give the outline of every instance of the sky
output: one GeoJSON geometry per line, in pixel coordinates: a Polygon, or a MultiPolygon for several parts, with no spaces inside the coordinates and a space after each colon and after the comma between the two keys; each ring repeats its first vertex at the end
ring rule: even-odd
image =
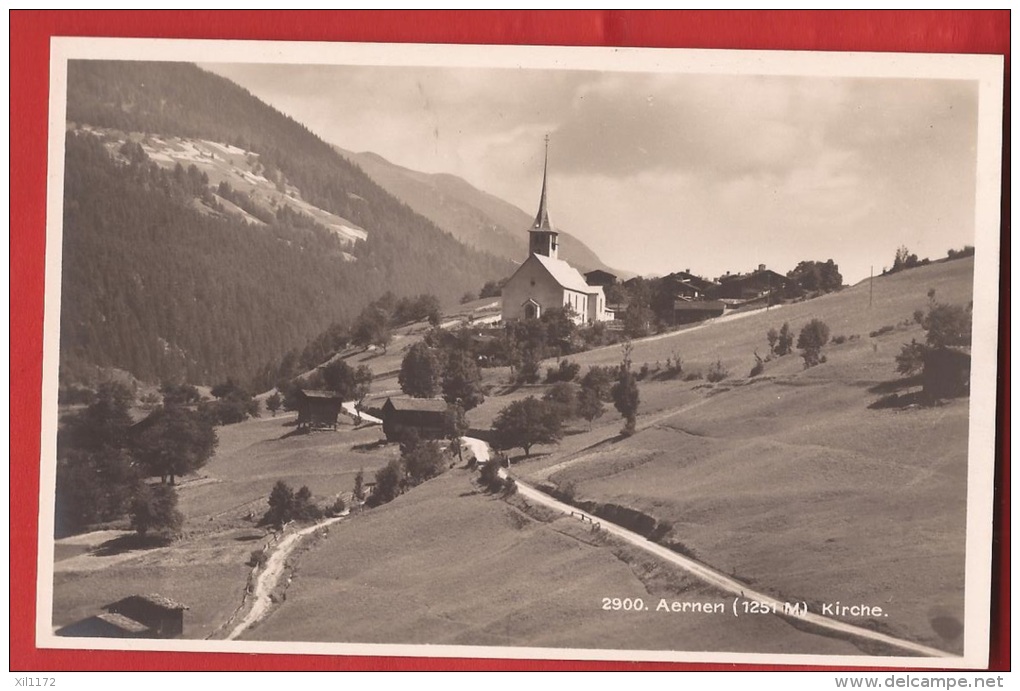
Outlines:
{"type": "Polygon", "coordinates": [[[834,260],[850,285],[891,265],[899,246],[933,260],[974,241],[978,91],[977,82],[958,80],[657,73],[535,69],[241,64],[201,65],[236,82],[331,143],[355,152],[371,151],[399,165],[426,172],[454,174],[534,215],[538,206],[545,134],[549,135],[549,206],[553,225],[580,238],[610,266],[648,276],[686,269],[707,277],[752,270],[761,263],[784,274],[802,260],[834,260]]]}

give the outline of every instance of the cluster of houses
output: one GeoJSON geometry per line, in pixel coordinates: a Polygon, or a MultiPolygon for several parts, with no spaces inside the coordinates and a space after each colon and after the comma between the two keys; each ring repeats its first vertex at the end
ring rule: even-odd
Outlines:
{"type": "MultiPolygon", "coordinates": [[[[619,278],[607,271],[597,270],[583,274],[558,256],[559,243],[558,234],[551,222],[548,205],[548,140],[547,136],[543,180],[537,216],[529,231],[529,255],[502,288],[502,321],[540,318],[545,310],[556,308],[568,309],[576,324],[617,323],[625,317],[627,305],[622,302],[607,304],[606,294],[617,283],[619,278]]],[[[789,279],[762,264],[754,271],[744,274],[727,274],[713,281],[692,274],[689,269],[673,273],[660,279],[674,296],[674,324],[684,324],[722,315],[727,310],[768,298],[785,290],[789,279]]],[[[622,282],[625,288],[631,287],[639,278],[622,282]]]]}

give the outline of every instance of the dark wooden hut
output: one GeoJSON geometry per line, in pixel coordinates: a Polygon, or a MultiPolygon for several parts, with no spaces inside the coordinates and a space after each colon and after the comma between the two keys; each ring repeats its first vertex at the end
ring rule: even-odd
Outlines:
{"type": "Polygon", "coordinates": [[[130,596],[108,605],[103,608],[112,615],[121,615],[105,622],[124,628],[133,635],[152,638],[171,638],[179,636],[183,633],[183,614],[188,607],[169,598],[156,594],[130,596]],[[130,621],[146,626],[149,632],[143,635],[130,621]]]}
{"type": "Polygon", "coordinates": [[[326,428],[337,429],[338,419],[343,403],[342,398],[332,391],[312,390],[301,389],[298,395],[298,429],[326,428]]]}
{"type": "Polygon", "coordinates": [[[420,438],[441,438],[445,436],[445,416],[447,408],[446,402],[440,399],[388,398],[381,409],[383,424],[383,430],[388,440],[398,440],[403,429],[414,429],[420,438]]]}

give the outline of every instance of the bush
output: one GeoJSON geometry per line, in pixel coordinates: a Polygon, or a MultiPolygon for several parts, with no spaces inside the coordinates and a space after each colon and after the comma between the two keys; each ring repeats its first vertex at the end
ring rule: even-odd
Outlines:
{"type": "Polygon", "coordinates": [[[802,350],[802,355],[806,368],[816,366],[826,360],[821,354],[821,348],[829,342],[830,328],[823,322],[817,319],[813,319],[803,327],[798,338],[797,345],[798,349],[802,350]]]}
{"type": "Polygon", "coordinates": [[[546,383],[567,382],[573,381],[578,377],[581,368],[580,364],[572,362],[567,359],[562,359],[557,368],[547,368],[546,383]]]}
{"type": "Polygon", "coordinates": [[[495,458],[491,458],[488,462],[482,464],[480,472],[480,481],[483,486],[490,491],[495,492],[503,489],[503,480],[499,474],[500,465],[495,458]]]}
{"type": "Polygon", "coordinates": [[[707,373],[706,378],[709,382],[716,383],[726,379],[730,373],[720,360],[718,360],[710,366],[707,373]]]}
{"type": "Polygon", "coordinates": [[[410,485],[415,486],[422,483],[443,473],[447,467],[446,459],[438,442],[434,440],[429,440],[417,444],[403,453],[402,458],[404,468],[410,485]]]}
{"type": "Polygon", "coordinates": [[[869,332],[869,336],[873,338],[889,333],[895,330],[895,326],[891,325],[885,325],[877,330],[869,332]]]}
{"type": "Polygon", "coordinates": [[[683,381],[693,381],[700,380],[704,379],[704,374],[699,370],[693,370],[686,373],[683,378],[683,381]]]}
{"type": "Polygon", "coordinates": [[[788,354],[792,352],[793,340],[792,332],[788,323],[784,323],[778,331],[773,328],[768,331],[766,335],[770,348],[770,353],[780,357],[788,354]]]}
{"type": "Polygon", "coordinates": [[[844,334],[839,336],[833,337],[831,342],[835,345],[840,345],[844,343],[848,340],[844,334]]]}

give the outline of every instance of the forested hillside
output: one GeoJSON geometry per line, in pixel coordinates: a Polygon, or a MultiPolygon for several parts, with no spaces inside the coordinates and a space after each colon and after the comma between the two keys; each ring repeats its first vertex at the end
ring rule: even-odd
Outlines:
{"type": "Polygon", "coordinates": [[[346,246],[318,224],[284,206],[261,214],[267,226],[208,211],[219,203],[200,170],[166,169],[148,160],[140,148],[114,155],[95,133],[69,130],[66,149],[61,346],[62,382],[88,378],[96,365],[123,368],[146,380],[186,378],[200,384],[231,376],[246,378],[338,320],[348,320],[385,291],[407,296],[430,292],[447,302],[513,271],[511,263],[467,247],[398,201],[309,131],[229,81],[188,64],[80,61],[69,63],[68,122],[151,135],[190,137],[227,143],[257,154],[267,177],[286,189],[296,188],[304,200],[364,228],[369,238],[346,246]],[[355,259],[346,261],[341,248],[355,259]]]}

